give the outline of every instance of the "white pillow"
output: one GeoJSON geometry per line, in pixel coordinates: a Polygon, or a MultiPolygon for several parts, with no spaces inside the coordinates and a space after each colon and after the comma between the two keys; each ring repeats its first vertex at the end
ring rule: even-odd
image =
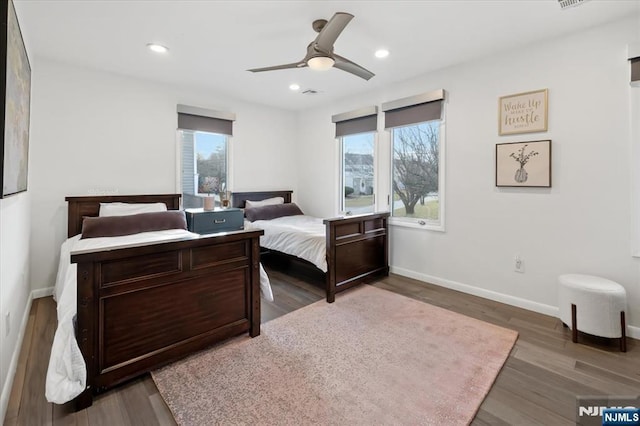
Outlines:
{"type": "Polygon", "coordinates": [[[261,207],[265,206],[270,205],[284,204],[284,198],[282,197],[272,197],[274,198],[270,198],[259,201],[254,201],[246,200],[245,203],[245,208],[250,208],[261,207]]]}
{"type": "Polygon", "coordinates": [[[100,203],[99,217],[132,215],[143,213],[160,212],[167,211],[166,203],[129,203],[115,202],[113,203],[100,203]]]}

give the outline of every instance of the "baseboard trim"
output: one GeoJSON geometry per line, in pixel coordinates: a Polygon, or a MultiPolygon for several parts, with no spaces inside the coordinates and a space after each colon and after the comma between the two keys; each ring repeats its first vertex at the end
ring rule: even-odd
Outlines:
{"type": "Polygon", "coordinates": [[[37,298],[52,296],[55,287],[50,287],[42,289],[32,290],[28,298],[21,322],[20,329],[14,350],[12,355],[7,374],[0,396],[0,418],[2,424],[4,424],[6,414],[13,383],[17,369],[17,365],[21,350],[33,300],[37,298]]]}
{"type": "MultiPolygon", "coordinates": [[[[420,273],[406,269],[392,266],[390,272],[403,276],[469,294],[539,313],[555,317],[558,317],[559,313],[558,307],[552,306],[509,295],[480,288],[454,281],[430,275],[420,273]]],[[[627,325],[627,336],[636,339],[640,339],[640,327],[627,325]]]]}
{"type": "Polygon", "coordinates": [[[52,296],[54,292],[54,287],[49,287],[47,288],[39,289],[31,291],[31,298],[33,299],[45,297],[52,296]]]}
{"type": "Polygon", "coordinates": [[[633,326],[627,325],[627,336],[636,339],[640,340],[640,327],[633,326]]]}

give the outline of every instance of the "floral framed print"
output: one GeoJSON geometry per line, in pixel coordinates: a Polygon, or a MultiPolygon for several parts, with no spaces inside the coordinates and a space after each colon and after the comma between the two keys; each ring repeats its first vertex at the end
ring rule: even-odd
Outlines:
{"type": "Polygon", "coordinates": [[[551,187],[551,140],[541,140],[537,141],[505,143],[496,144],[496,154],[495,159],[496,163],[495,172],[496,186],[501,187],[551,187]]]}
{"type": "Polygon", "coordinates": [[[0,183],[2,187],[1,198],[27,190],[29,138],[30,99],[31,85],[31,69],[12,0],[0,0],[0,19],[2,23],[0,33],[0,87],[1,108],[0,113],[2,127],[0,131],[0,183]]]}
{"type": "Polygon", "coordinates": [[[546,132],[548,128],[548,89],[540,90],[499,97],[499,135],[505,135],[540,132],[546,132]]]}

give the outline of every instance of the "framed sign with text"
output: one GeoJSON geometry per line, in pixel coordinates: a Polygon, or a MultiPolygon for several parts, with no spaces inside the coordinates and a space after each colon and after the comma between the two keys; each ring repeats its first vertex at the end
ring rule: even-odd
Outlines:
{"type": "Polygon", "coordinates": [[[508,135],[525,133],[542,132],[547,131],[548,108],[548,89],[540,90],[499,97],[499,135],[508,135]]]}

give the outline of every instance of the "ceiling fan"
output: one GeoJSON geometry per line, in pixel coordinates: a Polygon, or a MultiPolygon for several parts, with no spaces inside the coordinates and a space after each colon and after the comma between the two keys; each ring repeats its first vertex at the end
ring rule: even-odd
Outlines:
{"type": "Polygon", "coordinates": [[[248,71],[255,72],[260,72],[284,69],[308,67],[315,70],[326,70],[334,67],[350,73],[367,80],[371,79],[375,74],[348,59],[334,53],[334,43],[346,26],[354,16],[348,13],[338,12],[328,21],[324,19],[315,20],[312,24],[313,29],[319,33],[315,40],[310,43],[307,48],[307,52],[304,58],[297,62],[269,67],[249,69],[248,71]]]}

